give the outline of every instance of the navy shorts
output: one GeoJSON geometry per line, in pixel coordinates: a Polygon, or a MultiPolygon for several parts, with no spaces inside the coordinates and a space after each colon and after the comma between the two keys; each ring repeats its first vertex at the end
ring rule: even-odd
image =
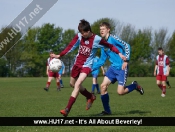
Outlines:
{"type": "Polygon", "coordinates": [[[110,66],[105,74],[106,78],[107,76],[108,78],[111,82],[113,84],[117,81],[118,81],[118,85],[120,85],[124,86],[125,85],[127,80],[128,68],[127,68],[124,70],[119,70],[114,67],[110,66]]]}

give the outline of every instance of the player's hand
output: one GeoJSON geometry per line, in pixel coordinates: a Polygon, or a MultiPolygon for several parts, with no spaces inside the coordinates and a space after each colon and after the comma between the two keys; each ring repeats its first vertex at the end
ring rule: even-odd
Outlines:
{"type": "Polygon", "coordinates": [[[169,73],[166,73],[166,76],[169,76],[169,73]]]}
{"type": "Polygon", "coordinates": [[[60,58],[60,55],[52,54],[51,57],[56,58],[60,58]]]}
{"type": "Polygon", "coordinates": [[[119,54],[119,55],[122,60],[126,60],[126,57],[120,53],[119,54]]]}
{"type": "Polygon", "coordinates": [[[156,72],[154,72],[154,76],[156,76],[156,72]]]}
{"type": "Polygon", "coordinates": [[[47,70],[46,75],[48,75],[48,71],[47,70]]]}
{"type": "Polygon", "coordinates": [[[127,68],[128,62],[124,62],[122,65],[122,70],[125,70],[127,68]]]}

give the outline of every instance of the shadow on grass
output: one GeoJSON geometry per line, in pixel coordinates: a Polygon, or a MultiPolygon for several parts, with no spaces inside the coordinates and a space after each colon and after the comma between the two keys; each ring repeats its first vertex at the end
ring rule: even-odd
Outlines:
{"type": "MultiPolygon", "coordinates": [[[[89,115],[88,117],[105,117],[103,116],[107,117],[120,116],[134,115],[135,114],[137,116],[145,116],[149,113],[151,113],[151,111],[146,111],[136,110],[132,110],[132,111],[118,112],[114,112],[110,115],[107,115],[101,116],[100,113],[94,114],[89,115]]],[[[76,116],[82,117],[86,116],[84,115],[78,115],[76,116]]]]}

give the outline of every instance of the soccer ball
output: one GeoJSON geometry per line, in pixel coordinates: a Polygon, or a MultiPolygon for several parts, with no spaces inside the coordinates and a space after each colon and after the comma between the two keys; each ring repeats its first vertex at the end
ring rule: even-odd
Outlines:
{"type": "Polygon", "coordinates": [[[51,70],[53,72],[59,72],[60,68],[61,70],[62,64],[60,59],[55,59],[55,58],[51,60],[49,64],[49,70],[51,70]]]}

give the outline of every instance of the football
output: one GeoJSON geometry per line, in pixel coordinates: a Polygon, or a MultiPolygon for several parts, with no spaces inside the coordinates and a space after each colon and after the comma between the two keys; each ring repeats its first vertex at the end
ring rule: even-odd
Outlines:
{"type": "Polygon", "coordinates": [[[49,64],[49,70],[51,70],[53,72],[59,72],[60,68],[61,70],[62,64],[60,59],[55,59],[55,58],[51,60],[49,64]]]}

